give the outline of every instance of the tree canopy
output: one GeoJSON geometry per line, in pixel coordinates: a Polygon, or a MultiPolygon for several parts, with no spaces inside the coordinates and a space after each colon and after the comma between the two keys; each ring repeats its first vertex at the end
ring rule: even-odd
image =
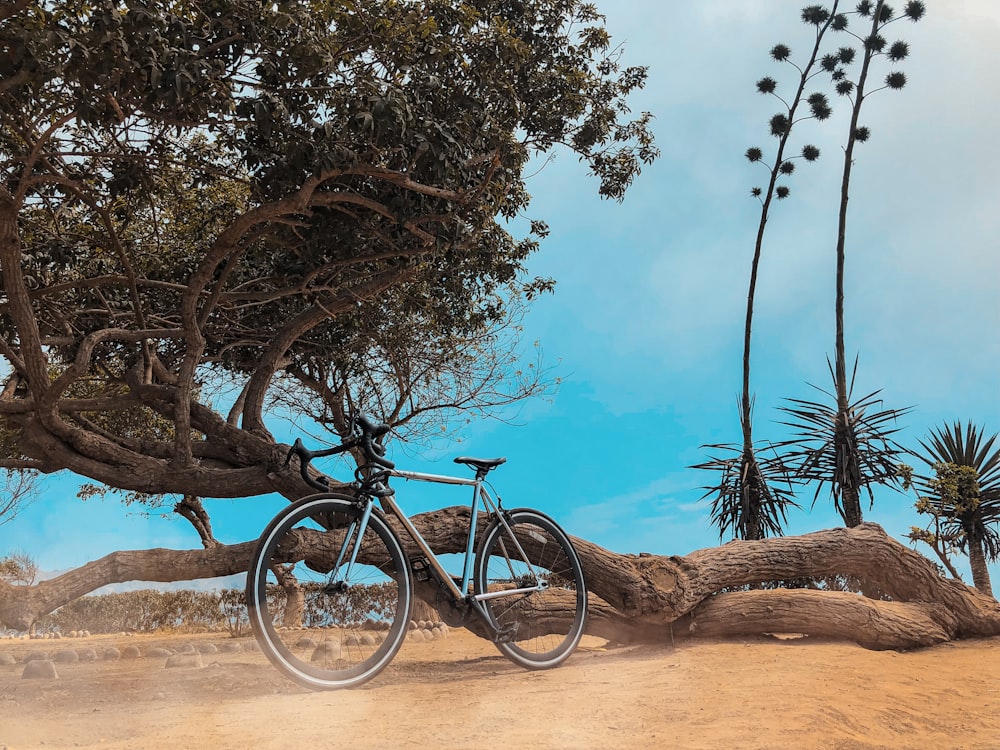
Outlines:
{"type": "Polygon", "coordinates": [[[334,409],[363,390],[384,395],[390,382],[398,422],[436,401],[456,407],[509,397],[446,393],[449,375],[470,377],[469,351],[493,347],[526,300],[551,287],[551,280],[529,278],[524,264],[547,228],[535,219],[516,237],[509,221],[524,217],[530,201],[524,170],[532,158],[560,147],[576,153],[596,179],[600,196],[620,200],[642,165],[656,158],[648,114],[631,115],[627,97],[645,83],[645,68],[625,66],[595,7],[575,0],[516,1],[290,0],[263,4],[253,0],[37,0],[10,4],[0,12],[0,351],[9,372],[0,399],[6,468],[67,469],[107,485],[140,492],[235,497],[277,491],[296,497],[304,490],[265,425],[268,406],[291,388],[312,397],[284,399],[294,409],[334,409]],[[227,397],[212,399],[207,384],[222,381],[227,397]]]}

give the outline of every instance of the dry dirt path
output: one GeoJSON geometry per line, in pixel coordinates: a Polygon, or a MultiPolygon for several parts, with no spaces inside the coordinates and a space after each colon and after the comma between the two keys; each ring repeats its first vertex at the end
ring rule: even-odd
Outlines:
{"type": "MultiPolygon", "coordinates": [[[[292,750],[302,748],[485,748],[673,748],[690,749],[886,748],[1000,750],[1000,639],[963,642],[910,653],[874,652],[838,643],[757,639],[751,641],[687,643],[679,648],[582,649],[563,666],[549,672],[527,672],[505,661],[485,642],[455,631],[445,640],[407,644],[387,671],[359,690],[311,694],[284,680],[257,652],[205,654],[203,667],[164,668],[164,657],[58,665],[59,680],[22,680],[23,664],[0,666],[0,750],[83,748],[146,750],[162,748],[292,750]]],[[[22,658],[29,650],[136,645],[143,647],[225,642],[225,637],[179,635],[52,641],[0,641],[0,650],[22,658]]]]}

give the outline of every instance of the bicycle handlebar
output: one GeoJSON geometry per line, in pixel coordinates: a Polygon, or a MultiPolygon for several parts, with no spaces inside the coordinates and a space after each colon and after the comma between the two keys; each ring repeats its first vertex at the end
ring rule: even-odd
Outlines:
{"type": "Polygon", "coordinates": [[[293,454],[299,457],[300,473],[304,481],[312,487],[321,491],[328,491],[330,487],[328,478],[322,474],[314,478],[308,472],[309,464],[313,458],[330,456],[345,452],[356,447],[360,447],[368,464],[374,464],[390,470],[396,465],[384,457],[386,449],[379,440],[391,430],[391,426],[384,423],[375,423],[359,414],[352,423],[352,435],[342,441],[340,445],[328,449],[313,451],[306,448],[298,437],[286,456],[285,464],[287,467],[293,454]]]}

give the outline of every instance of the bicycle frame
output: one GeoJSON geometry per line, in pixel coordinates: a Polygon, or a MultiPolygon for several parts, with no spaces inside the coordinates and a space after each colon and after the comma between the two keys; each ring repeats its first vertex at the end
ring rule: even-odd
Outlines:
{"type": "MultiPolygon", "coordinates": [[[[462,577],[460,587],[444,568],[425,540],[391,495],[377,497],[383,510],[400,522],[436,573],[438,578],[449,590],[456,602],[470,601],[486,622],[491,622],[478,604],[484,600],[525,594],[546,589],[548,584],[536,576],[526,553],[512,533],[510,537],[518,547],[517,551],[537,581],[534,586],[509,589],[497,592],[475,592],[471,595],[467,594],[472,577],[472,566],[475,553],[475,537],[478,524],[479,505],[511,531],[501,510],[499,500],[495,501],[486,489],[484,480],[431,474],[395,469],[390,469],[390,476],[412,481],[467,486],[471,486],[473,490],[462,577]]],[[[375,499],[370,498],[361,522],[360,539],[375,499]]]]}

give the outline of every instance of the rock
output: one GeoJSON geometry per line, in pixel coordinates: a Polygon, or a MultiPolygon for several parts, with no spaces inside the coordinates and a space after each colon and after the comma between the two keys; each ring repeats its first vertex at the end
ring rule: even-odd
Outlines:
{"type": "Polygon", "coordinates": [[[46,659],[37,659],[26,663],[24,670],[22,674],[22,679],[58,679],[58,674],[53,661],[46,659]]]}
{"type": "MultiPolygon", "coordinates": [[[[122,653],[117,647],[108,647],[103,650],[101,654],[101,659],[107,661],[114,661],[118,660],[122,657],[122,653]]],[[[137,653],[138,649],[136,649],[137,653]]]]}
{"type": "Polygon", "coordinates": [[[80,649],[77,649],[77,653],[81,662],[93,662],[98,660],[98,654],[94,648],[84,648],[80,649]]]}
{"type": "Polygon", "coordinates": [[[219,649],[215,645],[211,643],[202,643],[197,646],[198,652],[202,654],[211,654],[218,653],[219,649]]]}
{"type": "Polygon", "coordinates": [[[0,666],[8,666],[16,664],[16,660],[13,655],[5,652],[0,652],[0,666]]]}
{"type": "Polygon", "coordinates": [[[178,654],[193,654],[198,652],[194,644],[188,643],[179,648],[177,651],[178,654]]]}
{"type": "Polygon", "coordinates": [[[159,647],[151,647],[145,653],[145,657],[156,658],[172,657],[172,652],[167,649],[159,647]]]}
{"type": "Polygon", "coordinates": [[[121,653],[122,658],[131,659],[140,657],[141,655],[140,649],[137,646],[131,645],[123,649],[121,653]]]}
{"type": "Polygon", "coordinates": [[[75,663],[81,660],[76,651],[70,649],[66,649],[55,652],[53,656],[53,660],[60,663],[75,663]]]}
{"type": "Polygon", "coordinates": [[[311,657],[312,662],[327,660],[332,660],[339,659],[341,655],[341,645],[335,641],[322,641],[316,648],[311,657]]]}
{"type": "Polygon", "coordinates": [[[38,660],[48,660],[49,656],[48,652],[40,651],[42,652],[31,652],[26,655],[23,660],[26,663],[31,661],[38,660]]]}
{"type": "Polygon", "coordinates": [[[233,641],[223,642],[219,648],[220,651],[224,653],[234,653],[243,651],[243,649],[239,643],[233,641]]]}
{"type": "Polygon", "coordinates": [[[182,652],[169,657],[166,662],[165,668],[183,667],[200,668],[204,666],[201,654],[195,653],[182,652]]]}
{"type": "Polygon", "coordinates": [[[317,644],[314,639],[308,636],[301,636],[297,641],[295,645],[298,648],[315,648],[317,644]]]}
{"type": "Polygon", "coordinates": [[[378,644],[378,640],[370,633],[365,633],[361,634],[360,639],[361,643],[368,646],[374,646],[378,644]]]}
{"type": "Polygon", "coordinates": [[[259,646],[256,640],[248,640],[243,643],[243,650],[246,652],[252,652],[259,651],[259,646]]]}

